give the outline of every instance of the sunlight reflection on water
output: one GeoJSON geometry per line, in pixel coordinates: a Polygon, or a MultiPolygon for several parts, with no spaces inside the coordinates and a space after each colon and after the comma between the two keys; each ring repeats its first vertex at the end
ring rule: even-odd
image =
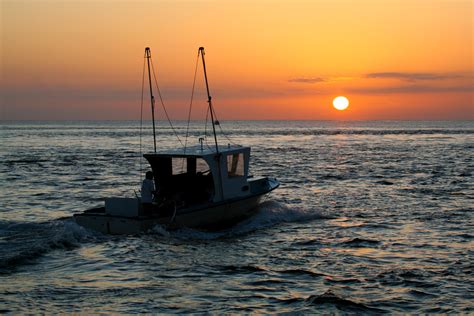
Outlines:
{"type": "MultiPolygon", "coordinates": [[[[187,229],[166,232],[161,226],[139,236],[105,236],[83,229],[70,221],[71,214],[100,204],[106,196],[133,196],[140,183],[145,163],[141,162],[137,122],[14,122],[1,125],[0,171],[4,180],[0,184],[3,196],[0,217],[0,270],[3,280],[0,290],[4,303],[1,312],[12,313],[44,312],[49,313],[274,313],[432,313],[473,312],[472,297],[466,290],[472,283],[474,170],[474,126],[471,122],[220,122],[233,141],[253,146],[251,174],[277,176],[282,185],[253,217],[226,231],[206,232],[187,229]]],[[[160,127],[158,132],[161,148],[172,148],[176,143],[170,129],[160,127]]],[[[146,128],[142,149],[152,149],[150,128],[146,128]]],[[[199,122],[191,127],[192,142],[202,135],[199,122]]],[[[180,131],[186,130],[182,122],[177,124],[180,131]]]]}

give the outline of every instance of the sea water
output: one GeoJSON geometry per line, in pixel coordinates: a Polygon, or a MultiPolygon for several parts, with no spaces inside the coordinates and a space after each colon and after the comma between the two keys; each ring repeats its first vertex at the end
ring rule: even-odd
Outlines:
{"type": "MultiPolygon", "coordinates": [[[[281,182],[281,187],[272,193],[254,216],[227,230],[209,232],[190,229],[168,231],[159,226],[142,234],[130,236],[108,236],[77,226],[71,215],[101,204],[106,196],[133,197],[148,167],[141,155],[154,149],[149,121],[140,128],[140,122],[2,122],[0,138],[0,313],[296,313],[474,313],[473,241],[474,233],[474,122],[412,122],[222,121],[218,131],[221,144],[236,143],[252,146],[251,174],[273,176],[281,182]]],[[[163,149],[180,146],[172,129],[162,121],[157,123],[157,147],[163,149]]],[[[191,122],[187,144],[194,145],[204,136],[203,122],[191,122]]],[[[175,130],[183,143],[187,128],[185,122],[175,122],[175,130]]],[[[212,146],[214,140],[208,134],[204,146],[212,146]]]]}

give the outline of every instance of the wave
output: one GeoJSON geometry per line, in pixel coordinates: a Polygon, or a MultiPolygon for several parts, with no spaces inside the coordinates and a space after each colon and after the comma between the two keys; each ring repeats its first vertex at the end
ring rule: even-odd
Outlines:
{"type": "Polygon", "coordinates": [[[12,222],[4,221],[0,222],[0,274],[4,274],[12,272],[19,265],[31,263],[38,258],[47,253],[56,249],[70,249],[78,247],[81,243],[95,239],[93,233],[78,225],[70,219],[66,220],[58,220],[47,222],[38,223],[18,222],[12,222]]]}
{"type": "Polygon", "coordinates": [[[322,304],[324,307],[325,314],[333,314],[337,311],[352,313],[377,314],[384,313],[385,311],[381,309],[369,306],[366,304],[342,297],[341,295],[337,295],[330,290],[328,290],[322,294],[315,295],[311,295],[305,298],[303,297],[292,297],[281,299],[274,298],[281,303],[289,305],[290,304],[303,304],[307,306],[317,306],[319,312],[322,304]]]}
{"type": "Polygon", "coordinates": [[[355,278],[346,278],[338,276],[333,276],[308,269],[297,268],[293,269],[273,269],[269,266],[265,267],[252,265],[217,265],[212,267],[212,271],[217,274],[223,273],[225,276],[232,275],[252,275],[259,279],[259,280],[246,283],[249,285],[258,286],[269,285],[273,283],[278,283],[282,284],[287,283],[297,282],[298,279],[323,279],[325,283],[332,284],[339,284],[350,285],[363,283],[365,281],[355,278]]]}
{"type": "Polygon", "coordinates": [[[164,227],[160,225],[156,225],[149,233],[156,234],[163,236],[185,240],[210,240],[224,238],[230,238],[247,234],[251,232],[271,227],[281,223],[296,222],[304,222],[319,219],[324,219],[331,218],[323,213],[299,207],[290,207],[275,201],[267,201],[260,205],[257,213],[251,217],[242,221],[231,228],[219,231],[205,231],[188,228],[180,228],[176,230],[168,230],[164,227]]]}
{"type": "Polygon", "coordinates": [[[318,238],[319,239],[312,239],[298,240],[292,243],[292,246],[298,247],[305,246],[320,246],[322,245],[322,241],[318,238]]]}
{"type": "Polygon", "coordinates": [[[283,274],[295,276],[302,276],[316,278],[324,277],[327,275],[318,272],[310,271],[312,270],[300,269],[288,269],[286,270],[275,271],[282,274],[283,274]]]}
{"type": "MultiPolygon", "coordinates": [[[[391,125],[368,127],[370,126],[351,126],[345,127],[329,126],[325,127],[319,126],[306,126],[296,125],[290,122],[283,125],[272,122],[271,126],[264,124],[252,122],[255,124],[250,124],[246,126],[236,125],[232,123],[226,125],[223,132],[217,133],[228,136],[245,137],[256,135],[281,136],[304,135],[302,136],[363,135],[470,135],[474,134],[474,128],[470,125],[459,125],[417,126],[411,125],[399,126],[391,125]]],[[[138,137],[140,133],[139,126],[122,125],[120,122],[111,125],[110,122],[103,125],[91,122],[91,124],[82,126],[76,126],[56,124],[43,126],[31,125],[3,125],[2,128],[7,133],[6,137],[15,133],[20,133],[35,131],[35,135],[39,135],[43,137],[73,136],[86,136],[90,138],[101,137],[138,137]]],[[[187,129],[185,125],[174,125],[173,129],[166,124],[156,130],[156,134],[162,137],[170,136],[174,137],[176,130],[182,137],[187,129]]],[[[204,127],[198,124],[190,127],[188,131],[190,137],[198,137],[203,134],[204,127]]],[[[153,131],[149,128],[144,128],[141,133],[150,137],[153,131]]]]}
{"type": "Polygon", "coordinates": [[[388,270],[380,273],[372,280],[371,280],[383,285],[396,286],[404,286],[420,288],[433,288],[437,286],[434,282],[430,282],[427,280],[433,280],[433,276],[439,272],[420,269],[407,269],[401,268],[394,270],[388,270]]]}
{"type": "MultiPolygon", "coordinates": [[[[309,136],[325,136],[348,135],[373,135],[377,136],[402,135],[467,135],[474,134],[474,129],[308,129],[303,130],[299,129],[280,129],[276,130],[265,130],[245,131],[245,136],[252,135],[261,135],[263,134],[271,136],[281,135],[286,136],[298,135],[309,136]]],[[[241,132],[236,130],[234,131],[231,130],[225,134],[232,136],[238,136],[241,132]]]]}
{"type": "Polygon", "coordinates": [[[216,267],[219,271],[220,270],[225,273],[238,274],[245,274],[250,273],[250,274],[259,272],[263,272],[268,271],[265,269],[257,266],[249,265],[225,265],[216,267]]]}
{"type": "Polygon", "coordinates": [[[357,237],[352,239],[346,240],[340,243],[340,245],[344,246],[357,247],[371,247],[379,245],[382,242],[375,240],[360,238],[357,237]]]}
{"type": "Polygon", "coordinates": [[[320,295],[313,295],[309,296],[306,300],[307,304],[316,305],[320,305],[327,304],[334,305],[338,309],[343,311],[360,312],[368,312],[379,313],[384,311],[373,307],[370,307],[365,304],[347,299],[339,296],[333,293],[333,292],[329,290],[324,293],[320,295]]]}
{"type": "Polygon", "coordinates": [[[38,164],[48,162],[48,161],[49,160],[32,157],[30,158],[18,159],[8,160],[4,160],[3,163],[8,165],[19,164],[38,164]]]}

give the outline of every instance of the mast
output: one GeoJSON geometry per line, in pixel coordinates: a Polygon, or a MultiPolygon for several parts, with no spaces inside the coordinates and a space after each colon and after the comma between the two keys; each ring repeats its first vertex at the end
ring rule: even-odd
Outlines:
{"type": "MultiPolygon", "coordinates": [[[[153,95],[151,78],[150,61],[151,56],[151,52],[149,47],[145,47],[145,54],[147,59],[148,71],[149,84],[151,101],[152,122],[153,126],[153,131],[154,149],[155,154],[156,152],[156,141],[155,122],[155,117],[154,113],[155,107],[155,100],[153,95]]],[[[206,81],[207,83],[207,78],[206,81]]]]}
{"type": "Polygon", "coordinates": [[[213,110],[209,88],[208,84],[207,73],[206,68],[204,54],[205,56],[204,47],[199,47],[199,52],[201,53],[203,65],[205,80],[208,98],[209,107],[211,116],[213,131],[215,143],[216,151],[216,153],[219,153],[217,138],[215,127],[214,115],[213,110]]]}
{"type": "Polygon", "coordinates": [[[222,180],[221,161],[221,155],[219,152],[216,132],[215,127],[214,113],[209,88],[206,68],[204,55],[205,55],[204,47],[200,47],[199,52],[201,53],[203,65],[205,79],[206,87],[208,98],[209,108],[211,115],[212,124],[215,143],[216,152],[215,159],[217,164],[218,174],[218,179],[216,185],[217,191],[221,191],[217,194],[220,199],[224,199],[224,193],[222,180]]]}

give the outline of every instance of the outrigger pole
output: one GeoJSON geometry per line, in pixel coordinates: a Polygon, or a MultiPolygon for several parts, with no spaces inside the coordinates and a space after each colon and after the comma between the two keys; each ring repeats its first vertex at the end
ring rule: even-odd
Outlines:
{"type": "Polygon", "coordinates": [[[205,80],[208,98],[209,107],[211,116],[213,131],[215,143],[216,151],[217,155],[219,153],[215,125],[213,109],[211,99],[208,83],[206,68],[204,55],[205,55],[204,47],[199,47],[199,52],[201,53],[203,65],[205,80]]]}
{"type": "MultiPolygon", "coordinates": [[[[148,69],[149,84],[151,100],[152,121],[153,125],[153,129],[154,149],[155,154],[156,152],[156,141],[155,122],[155,117],[154,113],[155,105],[155,100],[153,95],[151,77],[150,60],[151,56],[151,52],[149,47],[145,47],[145,54],[147,59],[148,69]]],[[[206,78],[206,82],[207,84],[207,80],[206,78]]]]}

